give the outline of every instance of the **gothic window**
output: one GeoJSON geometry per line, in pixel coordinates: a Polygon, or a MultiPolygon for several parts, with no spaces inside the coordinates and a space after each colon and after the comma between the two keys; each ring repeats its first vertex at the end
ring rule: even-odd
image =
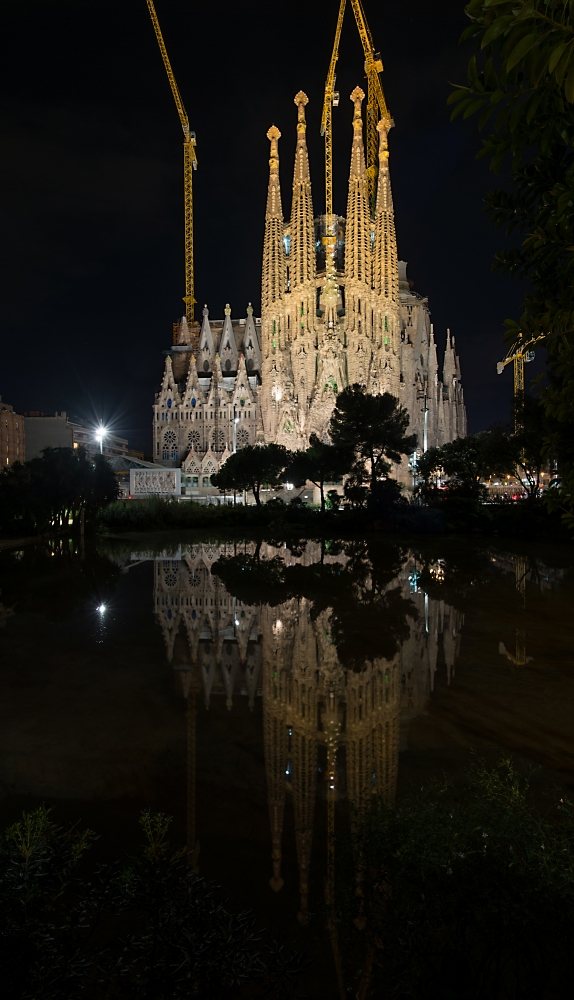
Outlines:
{"type": "Polygon", "coordinates": [[[189,570],[189,585],[192,587],[197,587],[201,585],[201,576],[198,570],[193,571],[189,570]]]}
{"type": "Polygon", "coordinates": [[[178,458],[177,439],[174,431],[169,430],[164,434],[162,456],[163,460],[169,460],[167,459],[177,460],[178,458]]]}
{"type": "Polygon", "coordinates": [[[254,363],[252,358],[249,358],[247,361],[247,366],[248,370],[252,370],[254,366],[254,363]]]}
{"type": "Polygon", "coordinates": [[[242,426],[237,432],[237,448],[239,449],[249,445],[249,434],[247,430],[242,426]]]}
{"type": "Polygon", "coordinates": [[[192,450],[199,451],[201,447],[201,437],[199,431],[195,430],[191,430],[188,435],[188,448],[192,450]]]}
{"type": "Polygon", "coordinates": [[[212,439],[211,450],[215,451],[223,451],[225,448],[225,432],[221,428],[216,432],[214,428],[211,435],[212,439]]]}
{"type": "Polygon", "coordinates": [[[231,369],[231,362],[229,358],[227,360],[226,358],[225,364],[224,366],[226,371],[230,371],[231,369]]]}
{"type": "Polygon", "coordinates": [[[209,362],[206,358],[203,363],[203,370],[206,372],[208,372],[210,367],[209,364],[209,362]]]}
{"type": "Polygon", "coordinates": [[[177,584],[178,580],[179,561],[175,560],[163,560],[163,577],[165,586],[172,588],[177,584]]]}

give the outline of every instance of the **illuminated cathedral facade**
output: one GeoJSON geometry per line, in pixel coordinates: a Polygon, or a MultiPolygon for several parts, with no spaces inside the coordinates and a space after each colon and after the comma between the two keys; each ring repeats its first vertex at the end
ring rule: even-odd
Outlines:
{"type": "MultiPolygon", "coordinates": [[[[306,137],[306,94],[296,94],[297,135],[290,219],[284,219],[279,178],[279,129],[269,128],[270,164],[263,251],[261,319],[255,318],[249,305],[246,318],[233,321],[227,305],[224,320],[212,321],[206,306],[201,323],[189,328],[184,318],[174,328],[174,343],[166,358],[163,380],[153,406],[154,463],[181,468],[187,485],[200,491],[209,487],[209,478],[235,450],[248,444],[278,442],[293,450],[307,446],[311,433],[328,441],[329,421],[337,395],[348,384],[359,383],[370,393],[391,392],[410,413],[410,429],[417,433],[418,453],[466,434],[466,417],[459,359],[448,330],[441,373],[427,299],[411,289],[404,262],[398,260],[388,154],[389,119],[379,121],[379,168],[374,215],[370,212],[363,140],[362,89],[353,90],[352,144],[346,217],[337,217],[335,245],[328,251],[325,243],[326,217],[315,218],[306,137]]],[[[407,462],[395,474],[410,486],[407,462]]]]}

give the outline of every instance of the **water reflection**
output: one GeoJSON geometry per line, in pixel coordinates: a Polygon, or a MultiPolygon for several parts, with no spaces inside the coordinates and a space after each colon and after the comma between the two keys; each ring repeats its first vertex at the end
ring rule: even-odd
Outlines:
{"type": "Polygon", "coordinates": [[[156,557],[154,571],[154,611],[163,633],[167,658],[177,673],[188,708],[188,843],[197,856],[195,801],[195,716],[198,697],[208,709],[212,697],[223,696],[230,711],[236,698],[245,697],[252,708],[256,698],[262,698],[265,764],[272,849],[270,886],[276,891],[281,889],[282,830],[286,797],[292,796],[299,877],[301,923],[308,920],[310,863],[317,792],[327,799],[328,850],[334,828],[335,800],[346,798],[358,810],[377,792],[390,804],[395,799],[400,747],[412,718],[422,711],[432,691],[440,653],[448,683],[453,678],[464,615],[442,599],[430,596],[420,584],[423,572],[439,583],[445,574],[440,562],[422,563],[413,551],[390,546],[383,557],[373,558],[367,543],[330,544],[309,541],[297,546],[253,542],[240,545],[191,545],[168,557],[156,557]]]}
{"type": "MultiPolygon", "coordinates": [[[[230,541],[166,546],[165,537],[146,536],[138,549],[130,539],[103,540],[81,552],[66,540],[0,555],[0,651],[3,711],[0,780],[4,805],[12,794],[67,804],[74,820],[90,805],[89,824],[99,830],[112,816],[124,836],[123,815],[148,805],[174,814],[179,828],[186,800],[187,842],[201,871],[237,887],[245,906],[255,897],[306,922],[318,889],[309,887],[326,873],[327,904],[331,896],[335,825],[346,823],[348,804],[361,811],[376,793],[391,804],[406,782],[419,784],[446,768],[462,776],[470,747],[520,755],[547,768],[545,782],[573,779],[572,713],[570,554],[553,551],[545,563],[533,545],[517,553],[478,540],[430,539],[412,547],[378,537],[356,541],[230,541]],[[187,793],[181,769],[185,711],[187,793]],[[170,673],[174,673],[180,698],[173,700],[170,673]]],[[[5,805],[6,822],[16,819],[22,804],[5,805]]]]}

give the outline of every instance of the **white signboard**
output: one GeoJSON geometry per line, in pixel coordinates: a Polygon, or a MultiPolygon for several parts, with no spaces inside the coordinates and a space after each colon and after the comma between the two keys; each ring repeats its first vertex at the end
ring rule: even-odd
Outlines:
{"type": "Polygon", "coordinates": [[[130,469],[130,495],[136,497],[155,495],[165,496],[172,495],[181,495],[181,469],[130,469]]]}

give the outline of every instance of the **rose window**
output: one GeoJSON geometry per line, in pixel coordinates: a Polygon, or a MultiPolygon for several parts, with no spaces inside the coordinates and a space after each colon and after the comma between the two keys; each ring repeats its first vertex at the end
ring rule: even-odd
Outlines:
{"type": "Polygon", "coordinates": [[[163,560],[163,575],[165,586],[171,588],[177,584],[178,580],[179,561],[163,560]]]}
{"type": "Polygon", "coordinates": [[[225,432],[220,428],[216,433],[215,429],[212,433],[212,450],[223,451],[225,448],[225,441],[226,443],[225,432]]]}
{"type": "Polygon", "coordinates": [[[195,430],[191,430],[188,435],[188,448],[196,451],[200,451],[201,441],[201,437],[199,431],[195,430]]]}

